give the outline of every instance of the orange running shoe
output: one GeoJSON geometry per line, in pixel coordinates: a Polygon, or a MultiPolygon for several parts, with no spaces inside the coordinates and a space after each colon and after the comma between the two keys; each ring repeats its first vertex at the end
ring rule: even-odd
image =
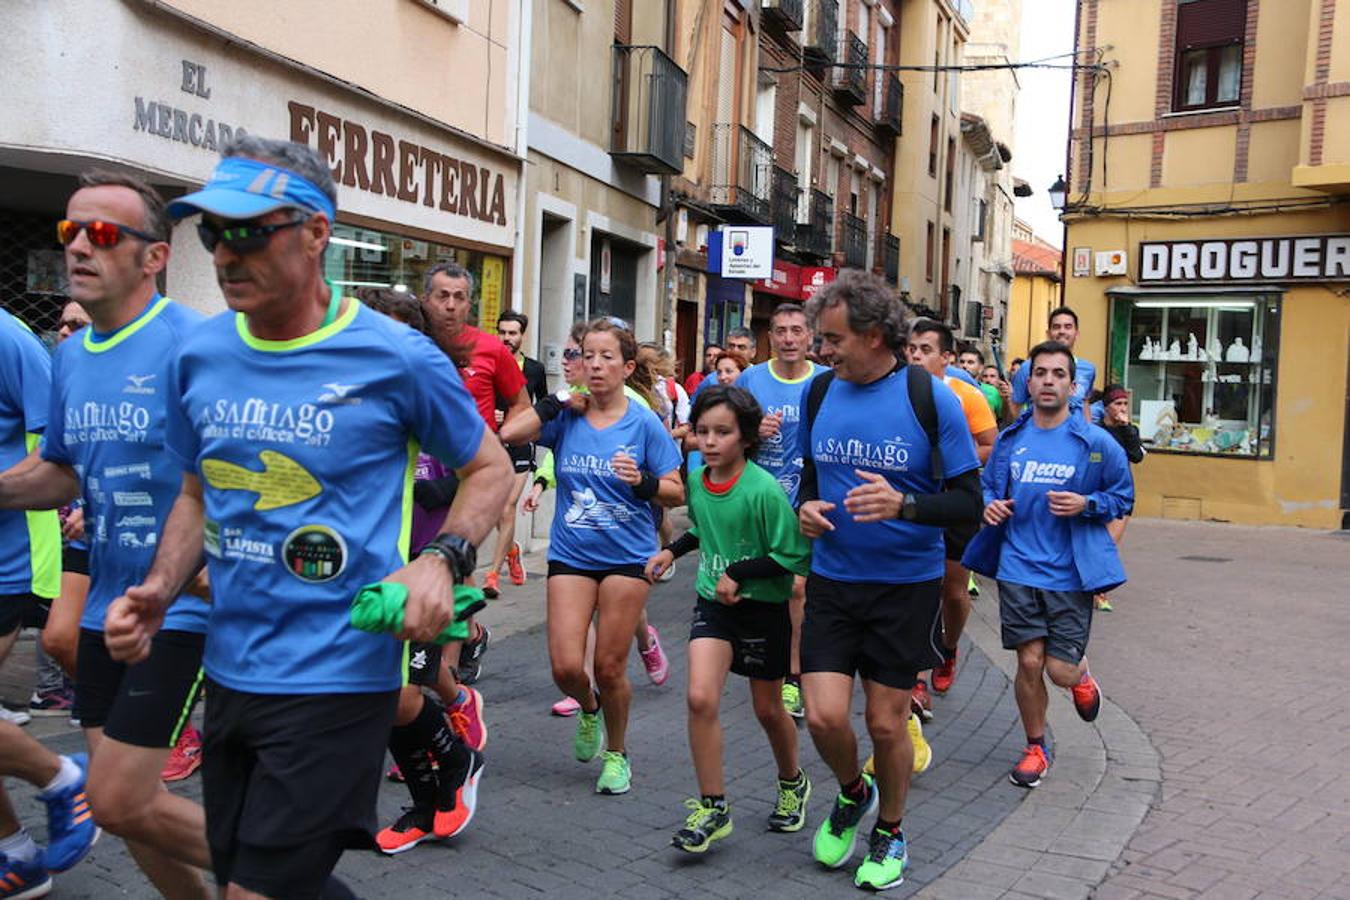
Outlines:
{"type": "Polygon", "coordinates": [[[946,659],[932,670],[931,684],[933,691],[940,695],[946,693],[953,684],[957,668],[957,651],[953,650],[950,658],[946,659]]]}
{"type": "Polygon", "coordinates": [[[1080,682],[1071,689],[1074,705],[1077,712],[1081,719],[1086,722],[1092,722],[1097,718],[1101,704],[1101,694],[1099,686],[1094,677],[1086,670],[1080,682]]]}
{"type": "Polygon", "coordinates": [[[394,824],[380,831],[376,837],[377,846],[384,854],[393,855],[407,851],[425,841],[433,841],[441,839],[433,832],[435,812],[430,806],[416,805],[407,808],[394,824]]]}
{"type": "Polygon", "coordinates": [[[481,753],[485,749],[487,738],[487,729],[482,717],[483,699],[481,693],[467,686],[461,686],[461,692],[455,703],[446,708],[445,716],[450,729],[470,748],[481,753]]]}
{"type": "Polygon", "coordinates": [[[923,679],[919,679],[912,690],[911,695],[911,710],[920,717],[921,721],[926,723],[932,720],[933,716],[931,695],[929,693],[927,684],[923,679]]]}
{"type": "Polygon", "coordinates": [[[509,579],[513,585],[520,586],[525,584],[526,577],[521,558],[521,549],[518,542],[513,542],[506,559],[509,579]]]}
{"type": "Polygon", "coordinates": [[[470,758],[463,772],[441,772],[438,793],[437,807],[434,813],[434,834],[439,838],[455,837],[469,825],[476,809],[478,787],[484,764],[482,754],[469,749],[470,758]]]}
{"type": "Polygon", "coordinates": [[[161,780],[165,782],[177,782],[187,778],[201,766],[202,736],[196,728],[189,724],[183,730],[161,772],[161,780]]]}
{"type": "Polygon", "coordinates": [[[489,599],[495,599],[499,596],[500,590],[500,574],[496,570],[485,574],[482,590],[485,597],[489,599]]]}
{"type": "Polygon", "coordinates": [[[1026,788],[1033,788],[1040,784],[1041,779],[1050,767],[1050,760],[1045,749],[1039,744],[1028,744],[1020,761],[1011,771],[1009,777],[1011,782],[1015,785],[1026,788]]]}

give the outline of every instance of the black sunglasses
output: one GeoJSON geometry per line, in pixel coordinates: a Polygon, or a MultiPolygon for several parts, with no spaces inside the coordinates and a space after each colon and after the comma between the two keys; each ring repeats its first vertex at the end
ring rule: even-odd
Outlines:
{"type": "Polygon", "coordinates": [[[214,252],[218,244],[222,243],[233,253],[241,256],[257,252],[265,247],[276,232],[305,223],[308,217],[300,217],[281,223],[266,225],[249,222],[233,222],[219,227],[203,219],[197,225],[197,231],[202,244],[210,252],[214,252]]]}

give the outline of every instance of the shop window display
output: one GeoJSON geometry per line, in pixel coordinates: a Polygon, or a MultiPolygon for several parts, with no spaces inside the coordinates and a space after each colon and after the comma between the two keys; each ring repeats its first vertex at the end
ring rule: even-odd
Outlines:
{"type": "Polygon", "coordinates": [[[350,289],[367,286],[392,288],[422,295],[425,273],[438,263],[453,262],[465,267],[474,277],[473,313],[479,326],[487,330],[495,330],[496,319],[503,310],[505,259],[497,256],[375,230],[339,223],[333,226],[333,235],[325,259],[325,277],[338,286],[350,289]]]}
{"type": "Polygon", "coordinates": [[[1132,394],[1132,413],[1145,444],[1157,450],[1265,458],[1272,456],[1275,436],[1274,407],[1279,324],[1277,299],[1271,295],[1212,295],[1140,299],[1115,297],[1112,304],[1111,380],[1120,380],[1132,394]]]}

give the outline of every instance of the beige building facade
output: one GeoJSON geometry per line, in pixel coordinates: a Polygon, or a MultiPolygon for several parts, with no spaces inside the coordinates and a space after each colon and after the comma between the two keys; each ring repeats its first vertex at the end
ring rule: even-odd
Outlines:
{"type": "MultiPolygon", "coordinates": [[[[326,260],[328,278],[342,288],[381,284],[420,292],[422,275],[435,262],[457,260],[476,274],[478,317],[490,321],[510,300],[518,279],[513,266],[520,219],[523,120],[519,116],[521,0],[469,0],[438,5],[412,0],[372,0],[361,5],[361,23],[332,15],[331,5],[302,0],[280,4],[251,0],[222,4],[200,0],[73,0],[59,4],[21,4],[7,17],[6,102],[0,108],[0,227],[7,248],[0,260],[0,301],[40,331],[52,329],[64,291],[63,265],[51,231],[81,170],[98,164],[137,172],[170,196],[195,188],[209,175],[224,144],[237,132],[306,142],[329,160],[339,188],[339,214],[326,260]],[[70,77],[71,58],[81,60],[81,77],[70,77]]],[[[223,308],[210,263],[190,224],[177,228],[166,293],[207,312],[223,308]]]]}

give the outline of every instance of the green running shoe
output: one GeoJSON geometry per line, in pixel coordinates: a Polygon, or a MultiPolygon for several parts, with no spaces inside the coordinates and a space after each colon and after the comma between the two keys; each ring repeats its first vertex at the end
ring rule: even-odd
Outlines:
{"type": "Polygon", "coordinates": [[[904,872],[908,864],[907,845],[902,832],[892,833],[874,829],[871,836],[867,856],[856,871],[854,881],[856,887],[878,891],[884,890],[900,885],[904,880],[904,872]]]}
{"type": "Polygon", "coordinates": [[[699,854],[707,851],[713,841],[719,840],[732,833],[733,825],[728,804],[724,802],[720,804],[690,798],[685,801],[685,806],[692,811],[686,819],[685,826],[672,837],[672,846],[685,852],[699,854]]]}
{"type": "Polygon", "coordinates": [[[806,819],[806,804],[811,792],[811,782],[804,771],[800,770],[796,782],[785,782],[779,778],[776,806],[768,818],[768,830],[784,833],[794,833],[803,829],[806,819]]]}
{"type": "Polygon", "coordinates": [[[848,862],[854,850],[858,825],[864,816],[876,810],[879,800],[873,776],[864,773],[862,777],[867,790],[866,796],[862,803],[857,803],[850,799],[841,791],[837,796],[829,817],[821,823],[815,835],[813,849],[814,858],[820,864],[833,869],[840,868],[848,862]]]}
{"type": "Polygon", "coordinates": [[[574,743],[574,753],[577,760],[583,762],[590,762],[597,758],[602,750],[603,730],[603,712],[598,708],[595,713],[587,713],[583,710],[578,711],[574,743]]]}
{"type": "Polygon", "coordinates": [[[630,789],[631,783],[631,769],[628,759],[622,751],[606,751],[603,755],[603,767],[596,784],[596,793],[614,795],[627,793],[630,789]]]}
{"type": "Polygon", "coordinates": [[[800,686],[790,682],[784,682],[781,690],[782,702],[789,715],[795,719],[800,719],[804,717],[804,708],[800,686]]]}

